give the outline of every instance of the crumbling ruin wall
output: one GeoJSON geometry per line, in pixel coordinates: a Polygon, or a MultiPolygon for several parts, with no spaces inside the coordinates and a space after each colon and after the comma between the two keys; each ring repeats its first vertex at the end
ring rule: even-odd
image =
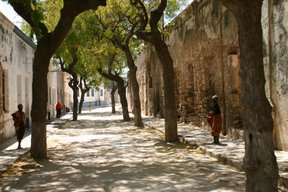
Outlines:
{"type": "Polygon", "coordinates": [[[140,92],[139,93],[141,101],[141,109],[143,113],[148,116],[152,116],[157,117],[155,116],[163,117],[164,101],[163,99],[164,97],[162,72],[159,61],[152,45],[148,44],[143,52],[138,57],[136,62],[138,67],[137,72],[137,80],[139,84],[139,88],[140,92]]]}
{"type": "MultiPolygon", "coordinates": [[[[234,134],[234,129],[242,127],[242,107],[240,96],[239,51],[237,37],[237,26],[234,18],[218,1],[204,0],[202,1],[195,1],[170,24],[167,28],[169,35],[166,39],[173,61],[175,76],[175,83],[177,103],[182,105],[181,121],[186,122],[191,122],[199,126],[205,127],[207,125],[206,118],[206,114],[210,109],[211,97],[217,93],[223,116],[223,124],[224,132],[230,135],[234,134]]],[[[137,58],[138,74],[138,80],[140,84],[140,94],[143,112],[147,115],[151,115],[151,111],[155,111],[155,103],[160,107],[158,112],[163,110],[163,90],[161,66],[150,44],[141,55],[137,58]]]]}
{"type": "Polygon", "coordinates": [[[288,151],[288,82],[288,12],[288,2],[282,0],[278,1],[274,0],[265,0],[263,5],[262,12],[262,23],[264,43],[264,60],[266,80],[266,88],[267,96],[270,100],[273,107],[274,131],[274,140],[276,149],[288,151]]]}
{"type": "MultiPolygon", "coordinates": [[[[242,129],[242,117],[243,111],[241,99],[240,63],[238,39],[238,29],[236,21],[232,14],[216,0],[199,0],[194,2],[171,23],[167,28],[169,34],[166,39],[173,60],[175,75],[175,91],[177,103],[182,105],[183,110],[180,121],[190,122],[202,127],[207,127],[206,118],[206,114],[209,109],[212,95],[217,94],[219,98],[219,103],[222,114],[223,131],[230,136],[239,136],[237,130],[242,129]]],[[[274,132],[275,149],[288,150],[288,104],[287,100],[288,96],[288,27],[288,2],[284,1],[268,0],[264,0],[262,11],[262,18],[264,50],[264,62],[266,81],[266,94],[273,107],[274,132]]],[[[137,64],[139,68],[138,77],[142,84],[141,91],[146,89],[150,81],[157,85],[161,90],[159,96],[159,101],[163,100],[162,82],[161,81],[162,75],[159,63],[151,46],[147,46],[146,50],[142,54],[137,60],[137,64]],[[150,73],[149,78],[144,78],[146,73],[150,73]]],[[[155,90],[151,89],[145,96],[141,95],[142,102],[146,100],[143,104],[144,109],[154,108],[155,102],[151,102],[155,95],[155,90]]]]}

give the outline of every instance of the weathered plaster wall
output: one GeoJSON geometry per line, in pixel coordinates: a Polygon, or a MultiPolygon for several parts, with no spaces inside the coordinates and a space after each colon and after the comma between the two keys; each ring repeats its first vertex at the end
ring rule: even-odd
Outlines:
{"type": "Polygon", "coordinates": [[[28,44],[18,35],[23,35],[20,30],[15,28],[14,24],[9,21],[1,12],[0,15],[0,64],[4,72],[0,74],[2,83],[0,88],[2,93],[4,85],[4,95],[2,95],[0,109],[1,110],[0,117],[1,121],[0,128],[0,141],[4,141],[3,140],[13,136],[15,132],[11,116],[11,112],[12,113],[17,110],[17,104],[22,103],[28,118],[30,118],[30,114],[32,99],[32,61],[34,53],[34,49],[28,44]],[[5,97],[5,110],[4,108],[3,97],[5,97]]]}
{"type": "MultiPolygon", "coordinates": [[[[219,1],[204,0],[202,1],[195,1],[178,17],[172,23],[168,28],[170,33],[166,40],[173,60],[175,75],[175,82],[177,103],[182,105],[183,111],[181,117],[181,121],[188,122],[192,122],[200,126],[206,127],[206,113],[210,110],[211,98],[216,93],[219,97],[219,103],[222,111],[224,132],[233,136],[235,128],[241,128],[242,124],[242,111],[240,95],[239,56],[237,27],[234,17],[223,7],[219,3],[219,1]]],[[[160,112],[163,107],[163,85],[161,80],[162,75],[160,66],[152,47],[148,46],[143,53],[139,56],[137,60],[139,79],[143,109],[146,115],[150,115],[155,109],[156,100],[159,99],[160,112]],[[156,90],[160,94],[155,94],[156,90]]]]}
{"type": "MultiPolygon", "coordinates": [[[[206,127],[205,115],[209,107],[211,96],[215,94],[219,96],[220,107],[222,111],[224,132],[225,130],[229,136],[237,136],[237,129],[242,128],[242,112],[240,71],[239,65],[238,28],[234,17],[216,0],[199,0],[193,2],[180,16],[175,19],[169,27],[170,34],[167,38],[167,42],[174,62],[176,95],[177,103],[181,103],[184,109],[181,117],[181,121],[192,122],[202,127],[206,127]]],[[[263,4],[262,19],[264,43],[264,63],[266,79],[266,93],[273,106],[273,114],[275,130],[274,135],[275,145],[277,149],[288,150],[288,64],[288,2],[283,0],[264,0],[263,4]]],[[[159,63],[150,45],[145,50],[138,58],[137,63],[139,71],[138,79],[141,84],[140,88],[141,92],[146,92],[141,94],[143,104],[142,108],[146,115],[150,115],[153,110],[155,111],[155,97],[159,100],[160,112],[162,108],[161,101],[163,100],[162,85],[161,79],[162,75],[159,63]],[[156,96],[154,85],[157,85],[161,93],[156,96]]]]}
{"type": "Polygon", "coordinates": [[[265,45],[264,50],[264,59],[267,83],[266,89],[267,91],[267,96],[270,100],[273,106],[274,130],[274,139],[276,148],[283,150],[288,150],[288,104],[287,100],[288,96],[288,28],[288,2],[283,0],[265,0],[262,11],[263,19],[262,18],[263,36],[265,45]]]}
{"type": "Polygon", "coordinates": [[[137,74],[137,78],[139,85],[140,90],[139,94],[141,99],[141,107],[142,111],[145,115],[152,116],[163,116],[163,111],[162,111],[164,103],[163,96],[162,72],[159,61],[155,53],[153,46],[147,45],[143,53],[138,57],[136,62],[138,67],[137,74]]]}

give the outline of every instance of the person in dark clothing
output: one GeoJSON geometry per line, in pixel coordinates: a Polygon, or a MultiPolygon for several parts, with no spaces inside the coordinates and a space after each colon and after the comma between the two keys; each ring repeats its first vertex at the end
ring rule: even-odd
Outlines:
{"type": "Polygon", "coordinates": [[[18,111],[12,114],[13,119],[16,132],[17,139],[18,143],[18,149],[22,149],[21,144],[21,142],[23,138],[25,133],[25,129],[26,125],[25,124],[26,120],[26,116],[25,112],[21,111],[23,110],[23,106],[24,105],[20,104],[18,106],[18,111]]]}
{"type": "Polygon", "coordinates": [[[221,129],[221,121],[222,121],[221,117],[221,113],[220,108],[217,102],[218,98],[217,94],[212,97],[212,100],[213,104],[211,109],[207,116],[209,125],[211,126],[211,135],[213,136],[214,140],[213,144],[220,144],[219,140],[221,129]]]}

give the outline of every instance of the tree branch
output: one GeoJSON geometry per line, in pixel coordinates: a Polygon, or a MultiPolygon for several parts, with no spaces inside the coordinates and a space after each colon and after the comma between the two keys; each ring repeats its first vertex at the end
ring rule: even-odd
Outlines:
{"type": "Polygon", "coordinates": [[[147,11],[145,6],[141,0],[130,0],[130,4],[136,8],[136,9],[141,10],[138,16],[139,16],[140,20],[140,29],[141,31],[145,31],[146,28],[148,24],[149,19],[147,11]]]}
{"type": "Polygon", "coordinates": [[[151,13],[151,17],[149,22],[151,29],[151,31],[158,30],[158,23],[162,17],[164,13],[164,11],[167,5],[167,0],[161,0],[161,1],[159,5],[156,10],[152,11],[151,13]]]}

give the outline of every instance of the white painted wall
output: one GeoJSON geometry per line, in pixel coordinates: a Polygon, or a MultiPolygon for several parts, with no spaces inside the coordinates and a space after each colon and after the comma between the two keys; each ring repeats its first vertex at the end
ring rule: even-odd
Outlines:
{"type": "MultiPolygon", "coordinates": [[[[89,97],[87,93],[85,94],[83,106],[88,106],[91,104],[97,106],[99,106],[99,102],[100,100],[100,105],[110,105],[111,103],[111,95],[110,97],[111,90],[103,85],[100,86],[96,89],[94,88],[90,89],[89,97]],[[92,89],[94,90],[94,97],[92,94],[92,89]]],[[[116,103],[119,102],[120,99],[119,98],[118,92],[116,92],[115,95],[115,101],[116,103]]],[[[80,94],[79,92],[78,100],[80,101],[80,94]]]]}
{"type": "Polygon", "coordinates": [[[47,109],[50,110],[50,114],[51,118],[55,118],[56,116],[56,105],[58,101],[59,100],[60,100],[62,104],[64,110],[64,106],[65,106],[71,109],[73,104],[73,97],[72,89],[69,87],[68,82],[69,75],[57,68],[56,65],[51,62],[49,66],[49,71],[47,76],[48,82],[48,98],[47,109]]]}
{"type": "Polygon", "coordinates": [[[28,118],[31,120],[30,115],[31,106],[32,102],[32,63],[34,55],[34,48],[26,42],[24,40],[19,29],[15,28],[14,24],[7,19],[1,12],[0,14],[0,61],[4,71],[4,75],[5,97],[6,100],[5,105],[5,109],[3,114],[0,120],[4,121],[4,127],[0,127],[0,134],[5,138],[9,138],[13,136],[15,132],[12,119],[11,114],[17,110],[17,104],[22,103],[28,118]]]}

